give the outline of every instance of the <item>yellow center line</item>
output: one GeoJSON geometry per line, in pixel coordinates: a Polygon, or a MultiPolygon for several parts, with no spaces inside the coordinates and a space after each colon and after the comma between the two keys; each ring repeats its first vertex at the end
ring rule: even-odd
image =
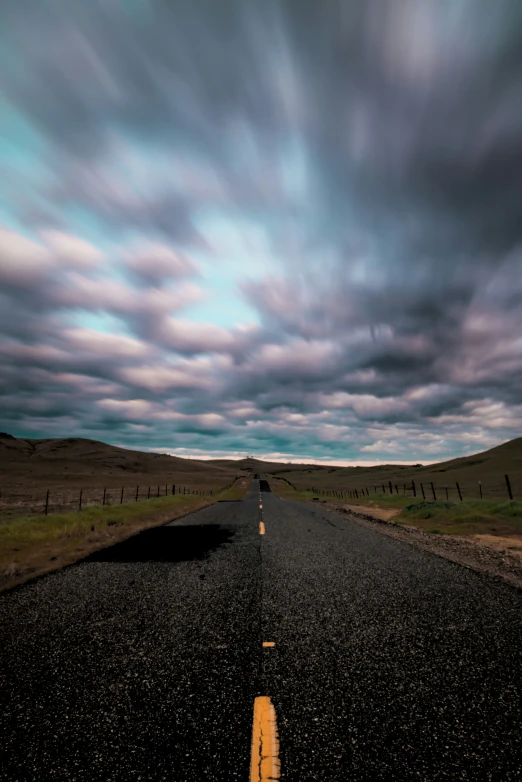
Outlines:
{"type": "Polygon", "coordinates": [[[275,647],[275,642],[267,641],[263,642],[262,641],[262,646],[265,647],[275,647]]]}
{"type": "Polygon", "coordinates": [[[261,535],[264,535],[265,533],[265,526],[263,522],[260,522],[259,531],[261,535]]]}
{"type": "Polygon", "coordinates": [[[268,696],[257,696],[254,702],[254,709],[252,739],[250,777],[250,782],[267,782],[280,779],[279,742],[275,710],[268,696]]]}

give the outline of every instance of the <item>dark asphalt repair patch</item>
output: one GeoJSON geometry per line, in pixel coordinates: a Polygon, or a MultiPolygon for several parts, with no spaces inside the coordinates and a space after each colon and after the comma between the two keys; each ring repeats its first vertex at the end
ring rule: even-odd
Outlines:
{"type": "Polygon", "coordinates": [[[150,529],[112,546],[96,552],[88,557],[84,562],[166,562],[171,563],[183,561],[201,560],[207,558],[211,552],[231,541],[234,531],[221,525],[209,525],[195,526],[166,526],[150,529]]]}
{"type": "Polygon", "coordinates": [[[269,484],[266,480],[260,480],[260,491],[263,492],[271,492],[271,490],[269,484]]]}

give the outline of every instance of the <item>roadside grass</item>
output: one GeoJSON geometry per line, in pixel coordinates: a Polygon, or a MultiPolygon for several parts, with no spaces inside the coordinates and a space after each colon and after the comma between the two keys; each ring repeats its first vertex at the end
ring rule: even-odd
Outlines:
{"type": "Polygon", "coordinates": [[[336,496],[334,492],[316,493],[306,490],[295,490],[285,482],[276,478],[270,478],[270,484],[273,492],[283,499],[306,500],[315,500],[342,505],[348,504],[379,508],[395,508],[400,509],[410,504],[415,500],[411,496],[403,495],[386,495],[380,494],[360,497],[356,499],[349,498],[345,496],[341,498],[336,496]]]}
{"type": "Polygon", "coordinates": [[[341,504],[360,505],[366,507],[372,507],[384,509],[400,509],[417,502],[423,502],[422,498],[405,495],[371,494],[368,496],[364,496],[357,499],[347,498],[342,499],[330,498],[329,501],[339,502],[341,504]]]}
{"type": "Polygon", "coordinates": [[[240,479],[235,482],[233,486],[217,495],[216,496],[216,500],[221,501],[241,501],[249,489],[250,479],[240,479]]]}
{"type": "Polygon", "coordinates": [[[297,491],[284,482],[276,479],[271,479],[272,490],[283,499],[311,500],[315,498],[330,505],[348,505],[379,509],[398,509],[402,512],[392,518],[394,523],[413,526],[434,534],[469,535],[486,534],[504,537],[522,535],[522,501],[503,501],[487,500],[453,501],[439,500],[435,501],[404,495],[396,495],[372,494],[355,499],[339,498],[329,494],[324,495],[306,491],[297,491]]]}
{"type": "Polygon", "coordinates": [[[441,534],[462,535],[485,534],[507,537],[514,535],[522,535],[522,502],[517,500],[500,502],[484,500],[478,501],[449,502],[443,501],[410,503],[399,515],[394,518],[394,522],[404,524],[410,524],[428,532],[437,532],[441,534]]]}
{"type": "MultiPolygon", "coordinates": [[[[274,481],[270,481],[271,488],[272,492],[282,499],[303,500],[313,500],[317,495],[312,492],[306,491],[296,491],[285,484],[281,485],[277,485],[274,481]]],[[[326,499],[325,497],[320,499],[326,499]]]]}
{"type": "Polygon", "coordinates": [[[121,505],[89,506],[78,512],[20,517],[8,521],[0,526],[0,591],[13,587],[29,579],[76,562],[94,551],[112,545],[148,528],[161,525],[213,503],[221,499],[241,499],[248,489],[248,482],[240,481],[221,493],[208,496],[180,495],[168,496],[121,505]]]}

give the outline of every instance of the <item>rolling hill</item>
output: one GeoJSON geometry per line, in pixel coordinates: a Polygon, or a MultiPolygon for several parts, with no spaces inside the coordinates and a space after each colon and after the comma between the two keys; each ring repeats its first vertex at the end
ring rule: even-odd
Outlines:
{"type": "Polygon", "coordinates": [[[522,438],[518,438],[486,451],[434,464],[409,466],[388,464],[371,467],[340,467],[324,465],[270,463],[253,458],[200,461],[127,449],[101,442],[82,438],[44,439],[15,438],[0,432],[0,466],[6,483],[105,483],[116,485],[124,480],[138,483],[173,482],[196,486],[202,483],[211,486],[221,486],[238,476],[260,473],[288,481],[298,489],[356,489],[388,486],[390,482],[400,490],[406,485],[423,483],[429,494],[433,482],[438,498],[445,498],[447,486],[449,497],[457,497],[456,483],[466,495],[479,496],[479,481],[485,496],[504,498],[507,494],[504,475],[508,474],[515,494],[522,497],[522,438]]]}
{"type": "Polygon", "coordinates": [[[98,441],[80,438],[38,439],[15,438],[0,432],[0,469],[3,475],[3,483],[15,482],[40,483],[74,482],[78,484],[104,482],[117,484],[131,479],[137,483],[172,482],[198,486],[202,482],[210,486],[221,486],[232,480],[241,471],[236,468],[160,454],[131,450],[98,441]]]}

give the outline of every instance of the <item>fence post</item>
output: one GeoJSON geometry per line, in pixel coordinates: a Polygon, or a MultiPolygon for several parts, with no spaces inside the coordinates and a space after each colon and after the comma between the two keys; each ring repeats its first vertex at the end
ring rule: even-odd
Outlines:
{"type": "Polygon", "coordinates": [[[137,486],[136,491],[136,496],[135,501],[138,501],[139,491],[139,486],[137,486]]]}
{"type": "Polygon", "coordinates": [[[124,492],[124,487],[122,487],[120,500],[120,504],[124,503],[123,502],[124,492]]]}
{"type": "Polygon", "coordinates": [[[165,486],[165,496],[167,496],[168,492],[167,483],[165,486]]]}
{"type": "Polygon", "coordinates": [[[48,513],[48,505],[49,495],[49,491],[48,489],[46,494],[45,509],[45,514],[47,517],[48,513]]]}
{"type": "Polygon", "coordinates": [[[448,488],[449,487],[445,486],[446,498],[447,501],[449,499],[448,494],[448,488]]]}
{"type": "Polygon", "coordinates": [[[150,485],[148,488],[148,497],[146,498],[150,499],[150,485]]]}
{"type": "Polygon", "coordinates": [[[423,484],[422,482],[420,483],[422,495],[424,500],[425,500],[425,494],[423,484]]]}
{"type": "Polygon", "coordinates": [[[431,482],[431,486],[433,497],[433,498],[436,502],[436,495],[433,482],[431,482]]]}
{"type": "Polygon", "coordinates": [[[389,481],[389,484],[390,494],[393,494],[393,490],[391,481],[389,481]]]}
{"type": "Polygon", "coordinates": [[[398,488],[396,484],[395,486],[395,490],[398,495],[399,493],[398,488]]]}
{"type": "Polygon", "coordinates": [[[482,485],[480,480],[479,482],[479,486],[480,496],[481,501],[483,498],[482,489],[482,485]]]}
{"type": "Polygon", "coordinates": [[[175,493],[175,484],[173,484],[172,487],[172,495],[176,494],[175,493]]]}
{"type": "Polygon", "coordinates": [[[79,511],[83,510],[82,509],[82,490],[83,492],[82,488],[80,491],[79,502],[79,511]]]}
{"type": "Polygon", "coordinates": [[[106,487],[104,487],[104,491],[103,496],[102,505],[105,505],[106,499],[106,487]]]}
{"type": "Polygon", "coordinates": [[[510,483],[508,475],[506,473],[505,478],[507,487],[510,501],[511,500],[513,500],[513,497],[510,483]]]}
{"type": "Polygon", "coordinates": [[[412,479],[412,484],[413,496],[416,497],[416,488],[415,483],[412,479]]]}
{"type": "Polygon", "coordinates": [[[161,496],[160,495],[160,488],[158,484],[157,491],[157,497],[161,496]]]}
{"type": "Polygon", "coordinates": [[[457,481],[456,485],[460,500],[462,501],[462,496],[459,484],[457,481]]]}

